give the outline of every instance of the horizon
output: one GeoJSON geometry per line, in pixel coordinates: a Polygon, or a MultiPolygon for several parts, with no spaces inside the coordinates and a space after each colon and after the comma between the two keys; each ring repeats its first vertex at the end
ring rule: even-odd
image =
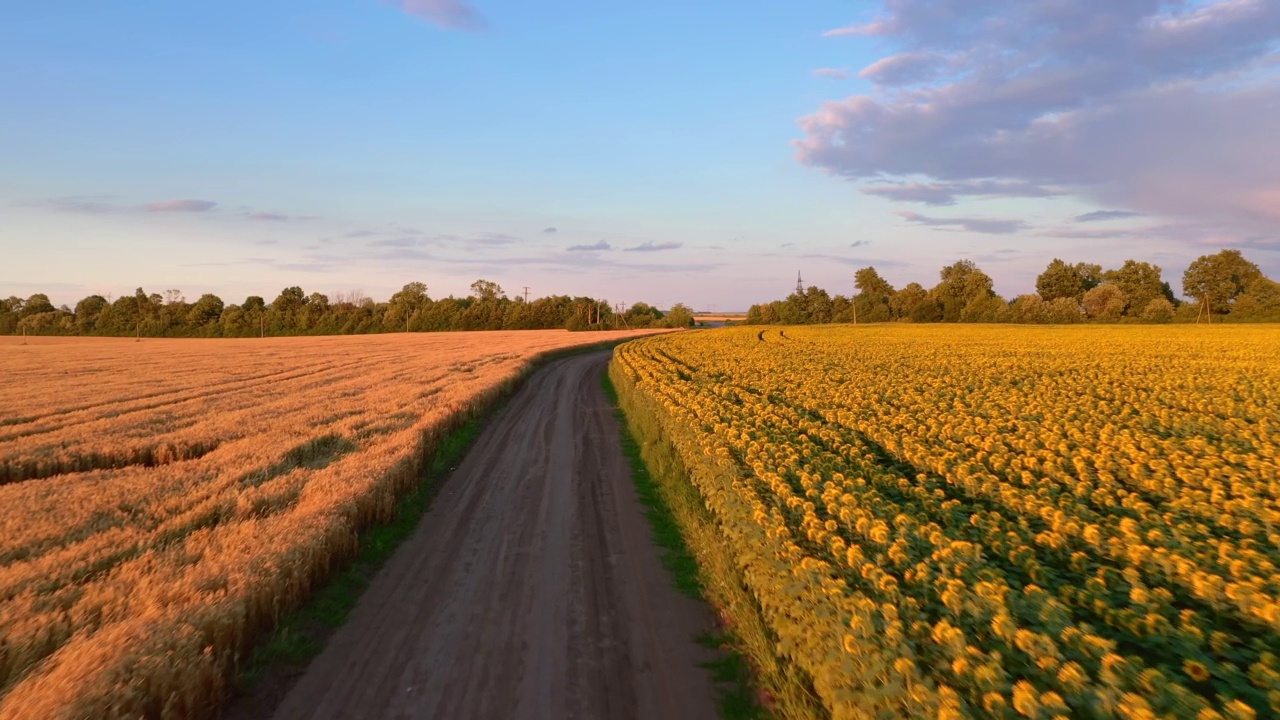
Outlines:
{"type": "Polygon", "coordinates": [[[512,296],[528,285],[531,298],[565,294],[732,313],[788,295],[798,269],[808,284],[848,296],[856,269],[872,265],[894,286],[935,284],[940,267],[967,258],[989,273],[1006,300],[1034,290],[1035,279],[1053,257],[1114,267],[1130,258],[1158,265],[1177,296],[1189,262],[1225,248],[1238,248],[1270,277],[1280,277],[1280,4],[1261,0],[1086,0],[1066,6],[990,1],[815,2],[799,8],[660,1],[607,11],[581,2],[537,8],[505,0],[368,0],[155,7],[132,3],[108,7],[76,1],[13,8],[0,32],[0,63],[23,71],[0,75],[0,93],[12,100],[0,120],[0,242],[6,253],[0,296],[46,293],[57,306],[94,294],[180,289],[191,300],[208,291],[233,302],[295,286],[329,295],[358,289],[381,301],[411,281],[425,282],[432,297],[465,296],[477,277],[495,281],[512,296]]]}

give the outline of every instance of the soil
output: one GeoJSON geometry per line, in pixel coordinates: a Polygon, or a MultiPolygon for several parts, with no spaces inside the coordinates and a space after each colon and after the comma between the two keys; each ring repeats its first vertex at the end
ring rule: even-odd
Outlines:
{"type": "Polygon", "coordinates": [[[445,481],[417,529],[374,578],[350,616],[273,711],[276,719],[436,718],[569,719],[701,719],[717,717],[712,678],[701,665],[713,656],[693,639],[714,626],[706,605],[678,593],[661,561],[621,449],[620,428],[600,382],[611,353],[603,352],[557,360],[536,371],[486,426],[467,455],[445,481]]]}

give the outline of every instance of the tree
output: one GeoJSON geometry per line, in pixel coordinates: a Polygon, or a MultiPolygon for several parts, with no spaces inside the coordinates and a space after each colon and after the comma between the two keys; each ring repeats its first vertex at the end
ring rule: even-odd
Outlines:
{"type": "Polygon", "coordinates": [[[301,308],[308,301],[305,292],[299,286],[292,286],[282,290],[280,294],[271,304],[271,310],[274,312],[287,315],[301,308]]]}
{"type": "Polygon", "coordinates": [[[384,323],[389,329],[404,330],[409,330],[412,317],[429,301],[426,284],[419,282],[412,282],[407,284],[390,298],[388,311],[384,319],[384,323]]]}
{"type": "Polygon", "coordinates": [[[190,308],[187,315],[187,320],[191,325],[199,327],[211,325],[219,320],[224,310],[224,303],[218,296],[207,293],[201,296],[190,308]]]}
{"type": "Polygon", "coordinates": [[[1071,265],[1058,258],[1054,258],[1036,280],[1037,293],[1046,303],[1061,298],[1069,298],[1079,302],[1085,292],[1100,284],[1101,266],[1082,263],[1071,265]]]}
{"type": "Polygon", "coordinates": [[[1086,293],[1083,298],[1083,304],[1086,312],[1090,318],[1106,321],[1116,321],[1121,317],[1129,303],[1129,299],[1118,284],[1109,282],[1102,284],[1086,293]]]}
{"type": "Polygon", "coordinates": [[[667,327],[678,328],[692,327],[694,323],[693,311],[688,307],[681,303],[677,303],[670,308],[666,313],[662,321],[667,327]]]}
{"type": "Polygon", "coordinates": [[[1232,305],[1230,316],[1233,320],[1257,322],[1280,322],[1280,284],[1260,275],[1246,285],[1244,293],[1237,297],[1232,305]]]}
{"type": "Polygon", "coordinates": [[[0,300],[0,334],[12,334],[17,330],[18,322],[20,321],[19,312],[23,300],[19,298],[11,296],[10,298],[0,300]]]}
{"type": "Polygon", "coordinates": [[[1016,297],[1011,307],[1012,318],[1015,323],[1032,324],[1046,322],[1047,304],[1040,294],[1026,294],[1016,297]]]}
{"type": "Polygon", "coordinates": [[[1046,302],[1065,297],[1073,298],[1083,294],[1083,281],[1073,266],[1058,258],[1054,258],[1043,272],[1036,278],[1036,288],[1038,296],[1046,302]]]}
{"type": "Polygon", "coordinates": [[[933,290],[932,294],[942,310],[942,321],[947,322],[959,322],[966,306],[976,300],[986,300],[994,295],[992,279],[971,260],[960,260],[953,264],[945,267],[940,272],[940,282],[933,290]]]}
{"type": "Polygon", "coordinates": [[[142,328],[144,323],[150,319],[157,305],[156,296],[149,295],[140,287],[136,289],[133,299],[135,310],[135,336],[140,339],[143,333],[142,328]]]}
{"type": "Polygon", "coordinates": [[[21,306],[18,312],[21,317],[24,318],[39,314],[54,312],[56,309],[50,301],[47,295],[40,292],[29,297],[21,306]]]}
{"type": "Polygon", "coordinates": [[[74,312],[76,326],[80,334],[90,334],[94,332],[100,318],[109,305],[105,298],[95,294],[82,299],[76,304],[74,312]]]}
{"type": "Polygon", "coordinates": [[[932,315],[937,305],[930,300],[928,291],[918,283],[913,282],[894,293],[890,300],[890,305],[893,316],[901,320],[906,320],[914,322],[931,322],[935,320],[921,320],[920,316],[932,315]]]}
{"type": "Polygon", "coordinates": [[[888,322],[893,316],[890,301],[895,292],[893,286],[883,279],[873,267],[858,269],[855,274],[855,288],[859,291],[853,300],[854,318],[855,322],[888,322]]]}
{"type": "Polygon", "coordinates": [[[1080,305],[1075,299],[1063,297],[1045,304],[1044,322],[1055,324],[1072,324],[1081,322],[1083,318],[1080,305]]]}
{"type": "Polygon", "coordinates": [[[499,284],[487,280],[479,279],[470,285],[474,297],[480,300],[495,300],[506,297],[502,288],[499,284]]]}
{"type": "Polygon", "coordinates": [[[264,299],[259,296],[248,296],[240,308],[243,327],[242,334],[263,336],[265,332],[264,326],[267,307],[264,299]]]}
{"type": "Polygon", "coordinates": [[[1205,255],[1192,262],[1183,275],[1183,294],[1192,298],[1211,312],[1225,313],[1230,310],[1232,302],[1245,291],[1246,286],[1263,276],[1257,265],[1245,259],[1239,250],[1228,249],[1213,255],[1205,255]]]}
{"type": "Polygon", "coordinates": [[[1167,323],[1173,320],[1175,309],[1172,303],[1166,298],[1161,297],[1151,300],[1143,310],[1140,317],[1144,322],[1157,323],[1167,323]]]}
{"type": "Polygon", "coordinates": [[[1124,314],[1135,317],[1139,316],[1152,299],[1163,297],[1173,303],[1172,291],[1162,277],[1161,267],[1144,262],[1139,262],[1131,259],[1125,261],[1121,268],[1103,273],[1104,282],[1115,284],[1127,300],[1124,314]]]}

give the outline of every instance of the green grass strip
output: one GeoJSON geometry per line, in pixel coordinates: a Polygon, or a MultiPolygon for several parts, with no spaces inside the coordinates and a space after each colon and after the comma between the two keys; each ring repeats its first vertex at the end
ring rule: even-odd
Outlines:
{"type": "MultiPolygon", "coordinates": [[[[633,481],[651,527],[654,541],[663,551],[661,561],[671,575],[674,586],[684,595],[707,603],[700,568],[684,537],[672,512],[642,457],[640,446],[620,405],[617,391],[606,371],[602,380],[605,392],[621,425],[621,445],[630,466],[633,481]]],[[[717,658],[703,664],[711,673],[716,688],[719,710],[723,720],[761,720],[769,717],[756,700],[758,693],[749,664],[739,650],[736,638],[729,632],[704,633],[695,639],[698,644],[718,652],[717,658]]]]}

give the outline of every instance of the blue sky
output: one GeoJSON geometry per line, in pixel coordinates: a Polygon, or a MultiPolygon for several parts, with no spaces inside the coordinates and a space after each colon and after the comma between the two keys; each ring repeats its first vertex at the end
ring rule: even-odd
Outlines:
{"type": "Polygon", "coordinates": [[[893,284],[934,283],[939,266],[960,258],[976,259],[1006,296],[1027,292],[1050,257],[1115,265],[1130,256],[1160,264],[1176,289],[1188,261],[1224,246],[1239,247],[1273,276],[1280,276],[1280,3],[1264,0],[1177,2],[1151,0],[889,0],[882,2],[521,3],[508,0],[350,0],[196,3],[83,2],[79,0],[8,7],[0,34],[0,295],[46,291],[60,303],[88,294],[178,288],[191,297],[210,290],[232,301],[294,285],[327,293],[357,289],[382,298],[412,279],[427,283],[433,296],[462,293],[479,276],[534,295],[569,293],[729,310],[785,295],[800,270],[807,281],[846,293],[856,267],[874,264],[893,284]]]}

